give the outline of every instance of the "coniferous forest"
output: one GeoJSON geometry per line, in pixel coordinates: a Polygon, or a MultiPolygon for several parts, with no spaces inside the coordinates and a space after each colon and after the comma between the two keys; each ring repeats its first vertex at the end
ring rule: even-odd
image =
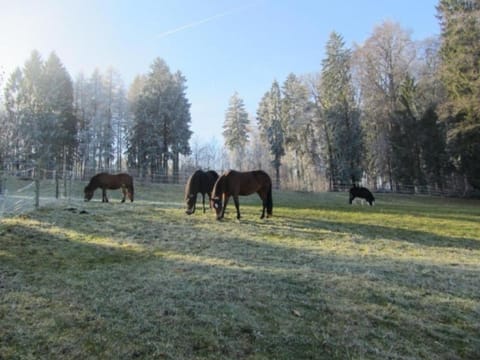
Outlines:
{"type": "Polygon", "coordinates": [[[375,27],[365,42],[348,47],[340,33],[333,31],[324,47],[324,58],[319,60],[319,71],[314,74],[291,74],[281,81],[274,80],[258,103],[255,115],[247,113],[241,94],[233,93],[228,104],[219,104],[226,109],[223,130],[224,146],[192,144],[190,104],[186,94],[188,80],[180,70],[174,70],[161,58],[153,59],[148,72],[137,76],[127,90],[120,74],[113,68],[72,77],[56,53],[42,54],[35,50],[14,72],[1,76],[2,98],[0,145],[0,172],[17,173],[34,168],[57,172],[68,171],[83,178],[101,170],[133,172],[137,177],[157,181],[179,182],[181,174],[200,167],[218,170],[262,168],[270,173],[278,187],[302,190],[342,190],[354,181],[363,183],[376,190],[449,194],[468,196],[480,193],[480,0],[438,0],[437,15],[441,30],[440,35],[419,41],[412,40],[410,33],[397,22],[386,21],[375,27]]]}

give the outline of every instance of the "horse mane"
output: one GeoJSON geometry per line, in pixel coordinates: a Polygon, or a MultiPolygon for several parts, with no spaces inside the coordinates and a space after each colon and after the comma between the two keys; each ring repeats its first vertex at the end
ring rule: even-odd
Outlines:
{"type": "Polygon", "coordinates": [[[193,177],[193,175],[191,175],[187,180],[187,182],[185,188],[185,200],[188,199],[188,198],[190,191],[192,181],[193,177]]]}
{"type": "Polygon", "coordinates": [[[98,183],[97,179],[100,178],[98,177],[104,173],[100,173],[95,175],[90,179],[90,180],[88,184],[86,185],[85,190],[88,191],[96,190],[97,186],[98,188],[97,181],[98,183]]]}
{"type": "Polygon", "coordinates": [[[217,172],[213,170],[209,170],[205,172],[209,175],[210,175],[216,179],[218,179],[219,176],[217,172]]]}
{"type": "Polygon", "coordinates": [[[225,188],[225,184],[228,173],[223,173],[225,174],[220,175],[216,181],[212,190],[212,197],[216,197],[223,193],[225,188]]]}

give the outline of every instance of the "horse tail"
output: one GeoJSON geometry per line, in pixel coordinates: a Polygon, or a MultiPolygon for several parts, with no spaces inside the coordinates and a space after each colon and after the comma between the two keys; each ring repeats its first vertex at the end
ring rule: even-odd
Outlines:
{"type": "Polygon", "coordinates": [[[268,216],[272,216],[273,208],[272,191],[272,186],[270,182],[270,185],[267,191],[267,202],[266,200],[267,214],[268,216]]]}

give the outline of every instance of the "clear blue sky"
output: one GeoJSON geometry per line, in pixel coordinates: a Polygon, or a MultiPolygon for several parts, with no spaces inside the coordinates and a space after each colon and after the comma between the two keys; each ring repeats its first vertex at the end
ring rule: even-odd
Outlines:
{"type": "Polygon", "coordinates": [[[106,0],[102,1],[82,0],[0,0],[0,67],[8,74],[14,66],[22,66],[32,50],[37,48],[45,59],[51,51],[55,51],[73,78],[82,70],[88,77],[96,66],[103,71],[112,66],[119,71],[127,87],[135,75],[147,72],[154,59],[161,56],[173,71],[179,70],[187,77],[188,95],[191,105],[193,138],[205,143],[215,137],[220,143],[224,117],[230,96],[237,91],[244,101],[248,112],[254,118],[258,103],[275,78],[282,83],[290,72],[300,75],[319,71],[327,39],[332,31],[340,32],[348,46],[362,42],[370,36],[375,26],[386,20],[397,21],[404,28],[411,31],[413,39],[420,40],[440,33],[435,7],[439,0],[345,0],[341,1],[265,0],[240,1],[226,0],[106,0]]]}

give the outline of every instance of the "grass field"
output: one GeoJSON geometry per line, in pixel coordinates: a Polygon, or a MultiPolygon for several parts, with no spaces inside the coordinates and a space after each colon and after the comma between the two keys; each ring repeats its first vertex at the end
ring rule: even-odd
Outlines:
{"type": "Polygon", "coordinates": [[[480,201],[378,194],[376,207],[348,205],[346,193],[324,193],[274,192],[274,218],[260,220],[260,202],[256,196],[241,198],[242,221],[237,221],[232,203],[224,221],[217,221],[211,212],[186,215],[182,206],[183,188],[178,186],[137,187],[135,203],[119,204],[120,192],[110,192],[111,203],[101,204],[98,192],[92,202],[71,201],[68,205],[51,205],[21,216],[2,218],[0,224],[0,359],[433,359],[480,359],[480,201]]]}

